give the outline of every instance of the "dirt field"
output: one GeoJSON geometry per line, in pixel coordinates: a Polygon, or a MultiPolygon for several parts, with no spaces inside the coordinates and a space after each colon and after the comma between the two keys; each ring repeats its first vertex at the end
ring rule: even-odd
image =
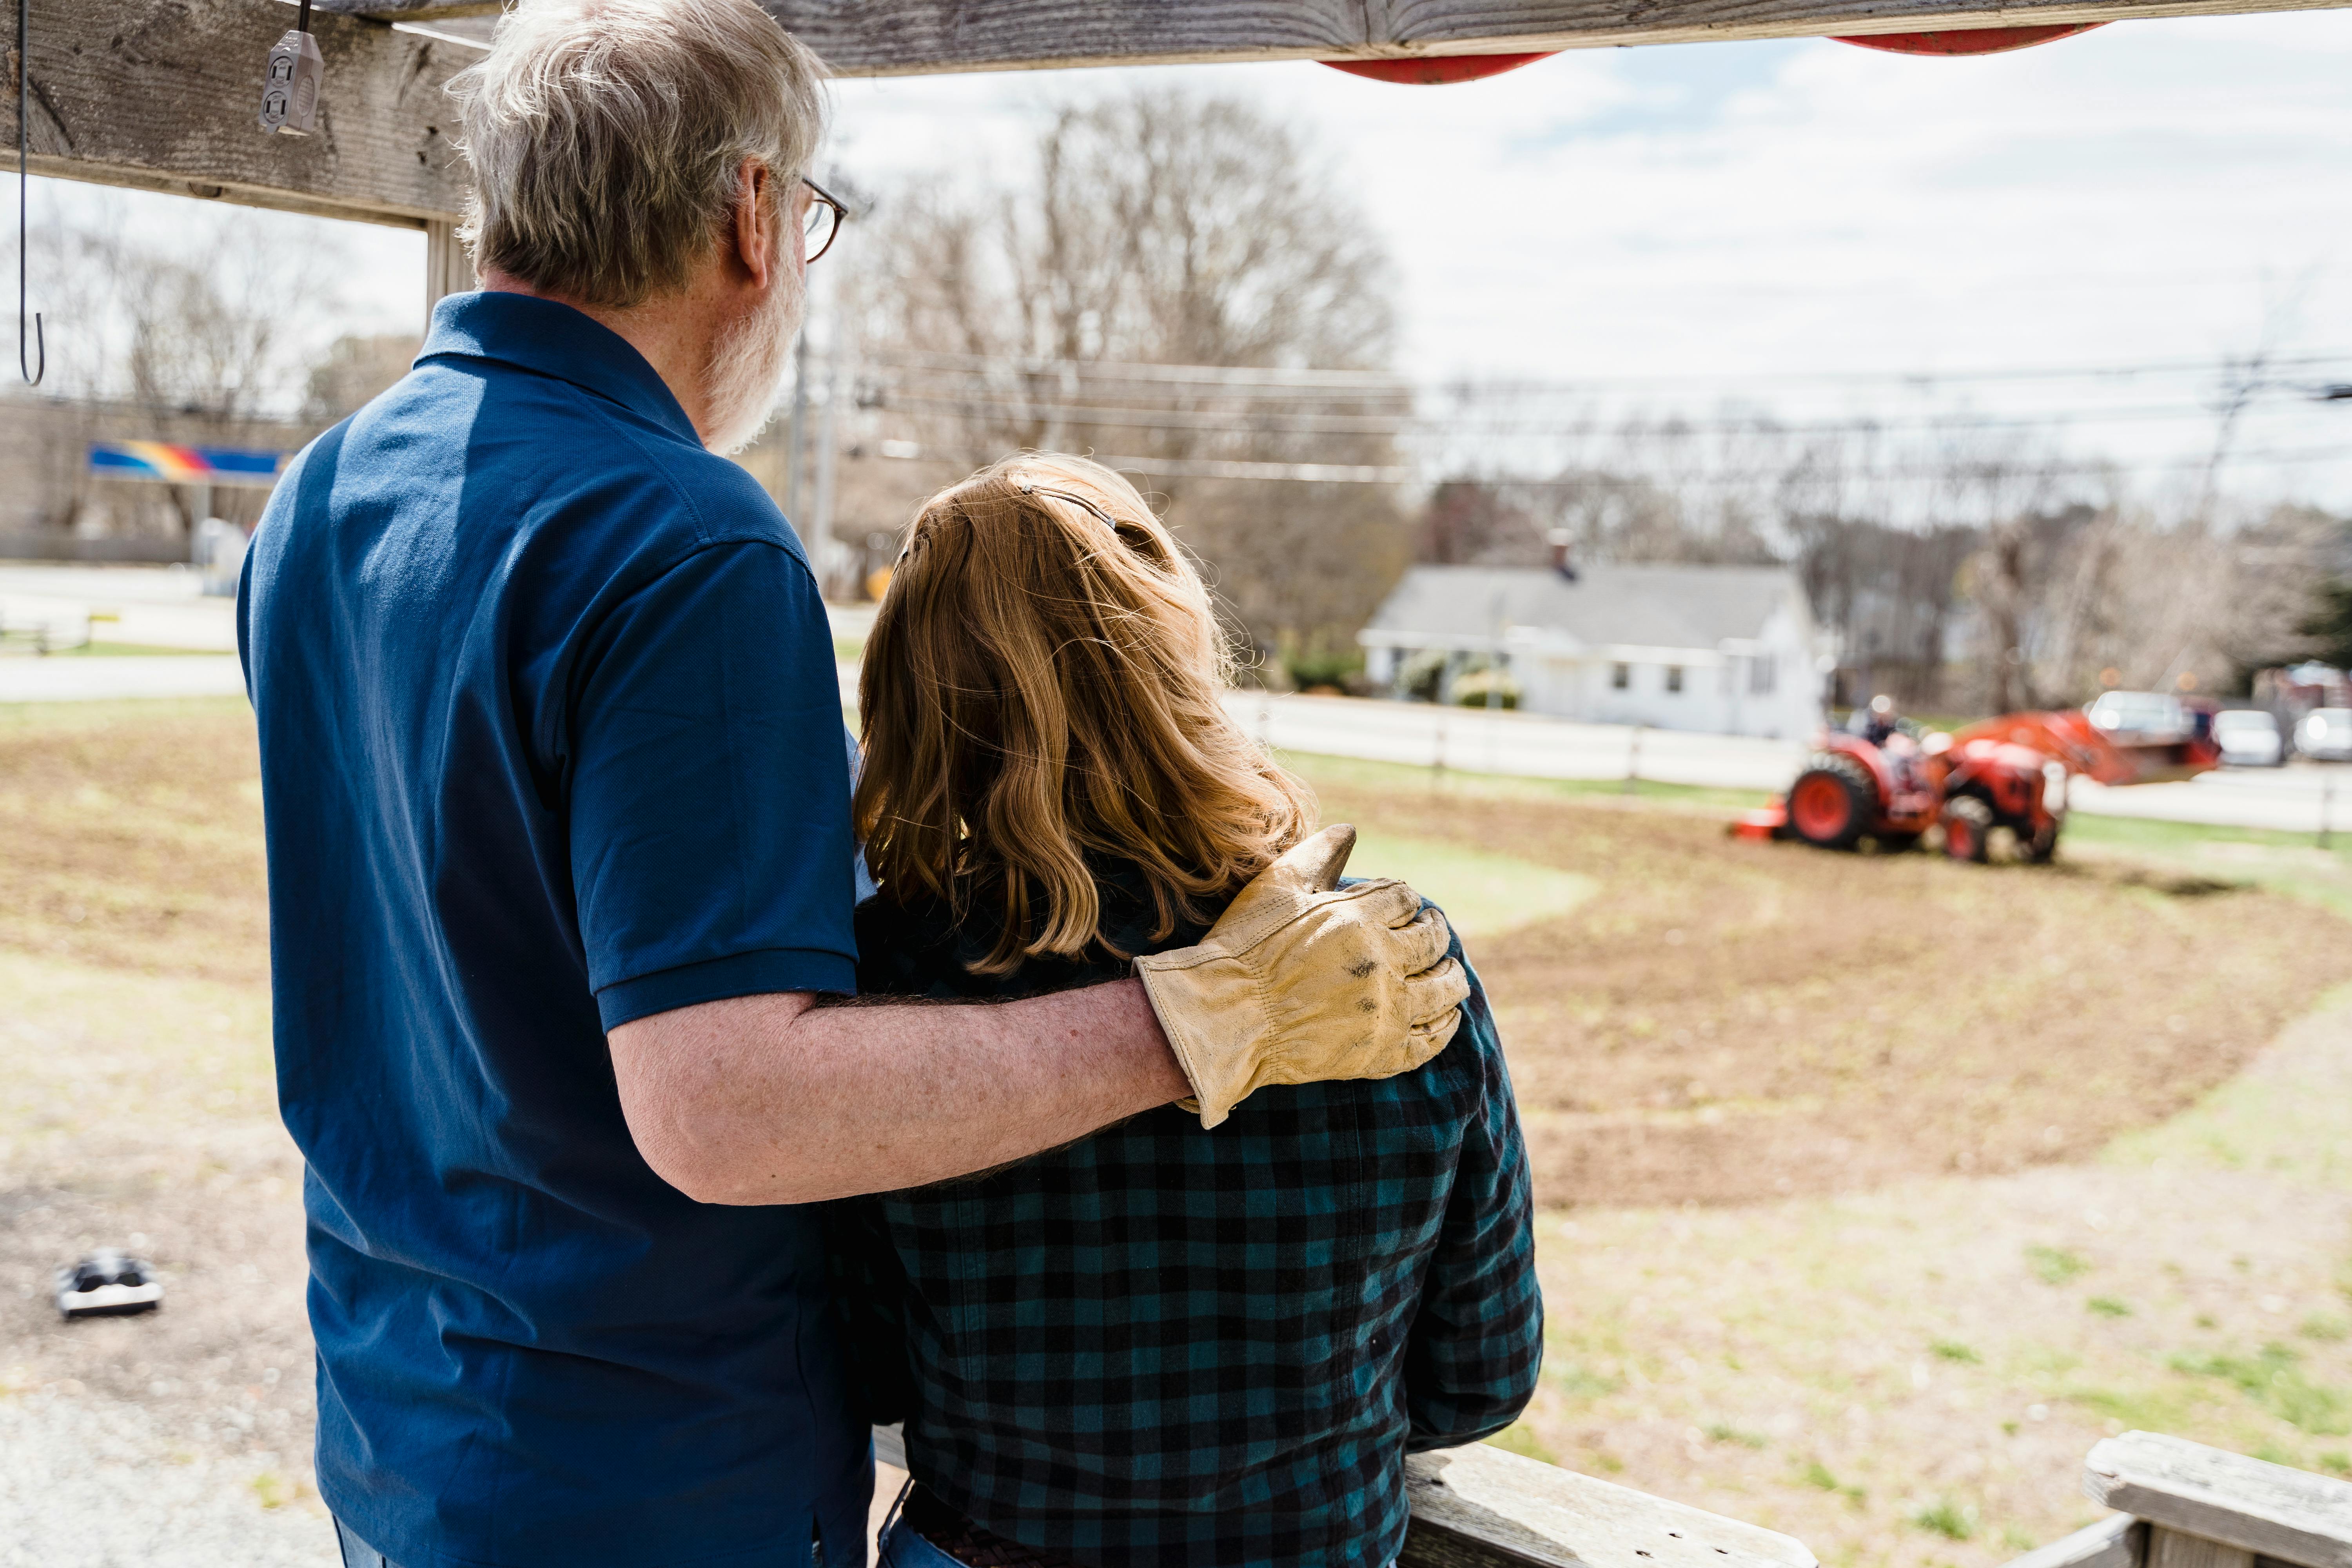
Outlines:
{"type": "MultiPolygon", "coordinates": [[[[1366,871],[1386,854],[1460,913],[1502,1019],[1549,1205],[1539,1232],[1551,1327],[1544,1388],[1511,1447],[1801,1534],[1828,1563],[1986,1568],[2089,1517],[2072,1489],[2083,1450],[2105,1430],[2148,1426],[2317,1468],[2352,1469],[2352,1328],[2339,1285],[2352,1246],[2352,1011],[2311,1014],[2248,1075],[2231,1077],[2313,1002],[2348,928],[2314,903],[2229,883],[2240,860],[2173,839],[2053,872],[1822,855],[1725,840],[1713,800],[1491,782],[1433,795],[1426,772],[1307,760],[1331,816],[1366,827],[1366,871]]],[[[0,1568],[64,1560],[152,1565],[331,1562],[309,1472],[310,1381],[300,1303],[299,1165],[271,1112],[257,791],[240,703],[0,710],[0,1568]],[[149,1319],[63,1325],[46,1304],[49,1269],[89,1245],[131,1240],[166,1271],[168,1306],[149,1319]]],[[[2255,846],[2291,879],[2334,877],[2283,846],[2255,846]]]]}
{"type": "Polygon", "coordinates": [[[1711,800],[1692,808],[1553,786],[1462,779],[1434,792],[1426,771],[1317,758],[1307,763],[1329,819],[1489,851],[1595,879],[1599,890],[1559,918],[1467,944],[1496,1005],[1547,1205],[1713,1203],[1854,1189],[1916,1173],[2004,1172],[2090,1154],[2117,1132],[2168,1116],[2231,1074],[2331,982],[2347,926],[2303,903],[2215,878],[2101,858],[2047,867],[1961,867],[1927,855],[1861,857],[1728,839],[1711,800]]]}

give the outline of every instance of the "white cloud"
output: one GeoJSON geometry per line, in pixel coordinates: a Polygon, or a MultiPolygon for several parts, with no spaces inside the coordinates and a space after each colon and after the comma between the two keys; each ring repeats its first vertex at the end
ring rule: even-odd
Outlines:
{"type": "MultiPolygon", "coordinates": [[[[1370,82],[1307,64],[842,82],[840,157],[868,180],[967,167],[1014,147],[1035,104],[1150,78],[1248,96],[1311,127],[1337,154],[1402,264],[1411,370],[1574,376],[1783,376],[1824,372],[2143,363],[2245,352],[2276,316],[2283,348],[2352,351],[2352,105],[2342,88],[2352,14],[2318,12],[2120,24],[2038,48],[1981,58],[1912,58],[1821,41],[1576,52],[1479,83],[1430,89],[1370,82]]],[[[2200,381],[2176,376],[2098,386],[1996,384],[1969,390],[1977,406],[2028,413],[2120,405],[2188,411],[2083,428],[2071,445],[2146,462],[2200,457],[2213,437],[2200,381]]],[[[2250,415],[2240,445],[2249,450],[2352,445],[2352,406],[2277,404],[2250,415]]],[[[2285,477],[2339,505],[2352,505],[2352,462],[2285,477]]],[[[1796,384],[1773,389],[1783,407],[1853,406],[1853,392],[1796,384]]],[[[1655,394],[1704,403],[1760,384],[1742,381],[1655,394]]]]}
{"type": "MultiPolygon", "coordinates": [[[[877,185],[921,173],[964,174],[1014,157],[1043,105],[1154,80],[1247,96],[1311,129],[1392,247],[1404,282],[1404,367],[1416,373],[1693,378],[1624,395],[1702,408],[1725,396],[1766,397],[1791,416],[1863,407],[1853,386],[1788,379],[1825,373],[2211,360],[2254,346],[2273,319],[2282,348],[2344,351],[2333,378],[2352,381],[2352,107],[2344,89],[2352,11],[2124,23],[2039,48],[1978,59],[1906,58],[1824,40],[1577,51],[1480,84],[1416,89],[1367,81],[1308,63],[852,80],[838,84],[835,159],[849,174],[877,185]]],[[[2116,406],[2187,409],[2187,416],[2085,425],[2069,444],[2150,464],[2201,456],[2213,437],[2198,378],[2177,376],[2099,384],[1990,384],[1966,390],[1974,406],[2022,414],[2116,406]]],[[[329,279],[354,331],[414,327],[421,313],[422,247],[413,233],[336,225],[344,265],[329,279]]],[[[2352,405],[2277,402],[2250,414],[2240,444],[2248,449],[2352,448],[2352,405]]],[[[2242,473],[2352,509],[2352,460],[2242,473]]],[[[168,237],[190,203],[114,193],[133,227],[168,237]]],[[[37,181],[35,216],[86,210],[90,194],[37,181]]],[[[251,226],[257,245],[310,221],[262,215],[251,226]]],[[[1897,414],[1916,404],[1877,387],[1866,406],[1897,414]]]]}

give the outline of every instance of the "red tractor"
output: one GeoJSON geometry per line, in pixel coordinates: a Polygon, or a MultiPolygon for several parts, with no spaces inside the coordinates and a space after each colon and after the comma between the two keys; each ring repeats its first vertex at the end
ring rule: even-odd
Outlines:
{"type": "Polygon", "coordinates": [[[1824,848],[1851,849],[1867,837],[1886,851],[1910,848],[1931,826],[1941,826],[1946,854],[1958,860],[1983,862],[1996,829],[2009,830],[2023,860],[2044,862],[2054,854],[2066,809],[2068,780],[2076,773],[2113,786],[2184,780],[2218,765],[2210,707],[2166,698],[2161,725],[2128,731],[2103,728],[2096,713],[2073,710],[2005,715],[1947,734],[1927,732],[1893,714],[1882,699],[1867,714],[1864,733],[1829,731],[1780,804],[1743,818],[1734,830],[1756,837],[1793,837],[1824,848]]]}

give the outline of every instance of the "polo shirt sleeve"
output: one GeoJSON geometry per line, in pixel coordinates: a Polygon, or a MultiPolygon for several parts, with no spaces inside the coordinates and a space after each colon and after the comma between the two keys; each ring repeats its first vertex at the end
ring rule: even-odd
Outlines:
{"type": "Polygon", "coordinates": [[[569,800],[570,849],[581,936],[604,1026],[706,1001],[771,992],[854,991],[854,847],[837,680],[825,612],[806,566],[780,544],[743,541],[698,550],[608,615],[585,656],[573,709],[569,800]]]}

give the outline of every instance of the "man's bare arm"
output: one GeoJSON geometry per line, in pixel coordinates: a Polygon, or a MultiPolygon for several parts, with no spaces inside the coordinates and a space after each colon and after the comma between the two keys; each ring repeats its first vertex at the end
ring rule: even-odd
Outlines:
{"type": "Polygon", "coordinates": [[[1021,1159],[1192,1093],[1139,982],[1129,980],[1004,1004],[820,1006],[806,994],[763,994],[707,1003],[637,1019],[611,1030],[609,1041],[625,1114],[637,1148],[658,1175],[698,1202],[740,1205],[803,1203],[922,1184],[1021,1159]]]}

